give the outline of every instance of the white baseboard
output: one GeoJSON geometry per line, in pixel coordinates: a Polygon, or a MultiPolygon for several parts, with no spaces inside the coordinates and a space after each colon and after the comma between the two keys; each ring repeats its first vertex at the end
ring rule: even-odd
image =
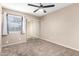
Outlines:
{"type": "Polygon", "coordinates": [[[0,47],[4,47],[16,44],[24,43],[28,41],[22,41],[20,42],[14,42],[9,44],[3,45],[0,47]]]}
{"type": "MultiPolygon", "coordinates": [[[[48,40],[45,41],[48,41],[55,44],[68,48],[78,51],[79,51],[79,49],[71,47],[71,46],[60,44],[61,43],[52,42],[48,40]]],[[[39,39],[46,40],[41,38],[39,39]]]]}
{"type": "MultiPolygon", "coordinates": [[[[64,47],[69,48],[74,50],[79,51],[79,49],[74,48],[70,46],[61,44],[60,43],[52,42],[48,40],[45,41],[48,41],[55,44],[60,45],[64,47]]],[[[24,43],[28,41],[22,41],[20,42],[16,42],[9,44],[3,45],[0,47],[4,47],[16,44],[24,43]]],[[[46,40],[41,38],[39,39],[46,40]]]]}

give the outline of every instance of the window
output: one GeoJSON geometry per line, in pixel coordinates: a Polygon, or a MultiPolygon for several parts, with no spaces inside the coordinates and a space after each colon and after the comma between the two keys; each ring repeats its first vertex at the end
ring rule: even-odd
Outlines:
{"type": "Polygon", "coordinates": [[[17,16],[9,14],[7,15],[8,23],[8,30],[9,34],[11,32],[21,32],[22,30],[22,18],[23,20],[22,16],[17,16]]]}

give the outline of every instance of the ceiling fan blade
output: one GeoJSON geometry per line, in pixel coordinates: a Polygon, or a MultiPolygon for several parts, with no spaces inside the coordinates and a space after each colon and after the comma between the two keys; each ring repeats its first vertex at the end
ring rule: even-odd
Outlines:
{"type": "Polygon", "coordinates": [[[35,11],[32,12],[36,12],[40,9],[36,9],[35,11]]]}
{"type": "Polygon", "coordinates": [[[43,8],[54,7],[56,5],[46,5],[48,6],[43,6],[43,8]]]}
{"type": "Polygon", "coordinates": [[[30,4],[28,4],[30,6],[39,7],[41,7],[36,5],[30,4]]]}

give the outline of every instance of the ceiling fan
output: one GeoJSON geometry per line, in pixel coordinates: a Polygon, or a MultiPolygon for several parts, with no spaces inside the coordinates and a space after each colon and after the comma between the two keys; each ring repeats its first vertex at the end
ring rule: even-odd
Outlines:
{"type": "Polygon", "coordinates": [[[47,12],[44,8],[56,7],[55,6],[54,4],[50,5],[48,5],[44,6],[41,2],[38,7],[38,5],[28,4],[30,6],[37,7],[37,9],[32,12],[37,12],[38,10],[43,9],[43,12],[46,13],[47,12]]]}

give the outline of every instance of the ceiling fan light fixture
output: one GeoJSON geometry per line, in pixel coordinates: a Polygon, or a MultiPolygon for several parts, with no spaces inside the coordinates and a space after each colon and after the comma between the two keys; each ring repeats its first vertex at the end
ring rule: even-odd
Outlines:
{"type": "Polygon", "coordinates": [[[44,13],[46,13],[46,10],[43,10],[44,13]]]}

